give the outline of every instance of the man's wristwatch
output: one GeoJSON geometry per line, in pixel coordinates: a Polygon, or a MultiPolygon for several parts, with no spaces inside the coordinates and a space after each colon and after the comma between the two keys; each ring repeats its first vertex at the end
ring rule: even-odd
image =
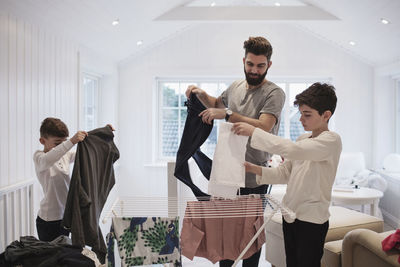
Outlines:
{"type": "Polygon", "coordinates": [[[226,112],[225,121],[229,121],[230,116],[233,114],[232,110],[231,110],[227,108],[226,107],[225,112],[226,112]]]}

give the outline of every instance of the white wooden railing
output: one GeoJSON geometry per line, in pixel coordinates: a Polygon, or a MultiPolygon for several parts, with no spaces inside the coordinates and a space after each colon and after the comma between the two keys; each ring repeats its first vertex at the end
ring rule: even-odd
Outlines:
{"type": "Polygon", "coordinates": [[[33,210],[34,210],[33,204],[34,198],[34,180],[30,179],[6,187],[0,188],[0,253],[4,251],[7,245],[15,240],[19,240],[19,236],[34,235],[34,226],[35,226],[33,210]]]}

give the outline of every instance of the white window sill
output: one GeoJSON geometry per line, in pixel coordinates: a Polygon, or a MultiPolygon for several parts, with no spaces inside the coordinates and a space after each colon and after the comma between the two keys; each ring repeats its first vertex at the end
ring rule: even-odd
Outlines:
{"type": "Polygon", "coordinates": [[[167,166],[168,161],[159,161],[161,162],[157,162],[144,164],[144,167],[149,168],[166,168],[167,166]]]}

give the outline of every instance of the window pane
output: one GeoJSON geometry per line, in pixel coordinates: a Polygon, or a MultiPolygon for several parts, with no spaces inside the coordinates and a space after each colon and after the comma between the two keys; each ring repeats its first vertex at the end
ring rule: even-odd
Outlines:
{"type": "Polygon", "coordinates": [[[90,75],[84,74],[83,77],[83,124],[84,122],[83,129],[86,130],[91,130],[97,127],[97,113],[98,83],[98,78],[90,75]]]}
{"type": "Polygon", "coordinates": [[[298,110],[298,108],[292,107],[291,108],[291,114],[293,111],[294,115],[292,117],[291,115],[290,124],[290,138],[292,141],[296,141],[296,140],[301,134],[305,133],[304,129],[300,121],[299,122],[300,117],[300,113],[298,110]],[[297,109],[297,113],[296,111],[297,109]]]}
{"type": "Polygon", "coordinates": [[[178,107],[179,93],[179,83],[164,83],[162,84],[163,102],[163,106],[166,107],[178,107]]]}
{"type": "Polygon", "coordinates": [[[178,146],[178,110],[168,109],[163,109],[162,112],[163,112],[162,117],[162,148],[163,156],[175,156],[178,146]]]}
{"type": "Polygon", "coordinates": [[[396,116],[397,120],[396,125],[396,141],[397,145],[396,152],[399,153],[400,153],[400,80],[398,81],[397,82],[397,93],[396,91],[397,98],[396,109],[397,107],[396,114],[397,112],[396,116]]]}
{"type": "Polygon", "coordinates": [[[285,91],[285,85],[286,87],[285,83],[276,83],[277,87],[278,86],[285,91]]]}
{"type": "Polygon", "coordinates": [[[186,108],[182,108],[181,110],[180,108],[180,124],[179,135],[179,139],[181,138],[184,128],[187,116],[187,110],[186,108]]]}
{"type": "Polygon", "coordinates": [[[293,103],[295,100],[296,95],[300,93],[306,89],[307,88],[307,84],[305,83],[291,83],[289,86],[289,105],[291,106],[295,105],[293,103]]]}
{"type": "Polygon", "coordinates": [[[199,87],[204,90],[211,96],[215,97],[219,96],[218,83],[200,83],[200,85],[199,87]]]}
{"type": "Polygon", "coordinates": [[[222,82],[220,83],[219,84],[218,92],[219,90],[218,95],[218,96],[229,87],[230,83],[222,82]]]}
{"type": "Polygon", "coordinates": [[[186,82],[184,83],[180,83],[180,98],[181,96],[180,102],[180,106],[182,107],[184,106],[184,102],[188,99],[187,98],[185,93],[189,85],[198,85],[194,82],[186,82]]]}
{"type": "Polygon", "coordinates": [[[208,156],[208,157],[212,159],[213,157],[217,141],[218,136],[218,132],[220,121],[221,120],[214,120],[214,125],[212,130],[206,141],[205,141],[201,147],[201,151],[208,156]]]}
{"type": "Polygon", "coordinates": [[[278,136],[285,137],[285,124],[284,111],[282,111],[281,114],[280,123],[278,132],[278,136]]]}
{"type": "MultiPolygon", "coordinates": [[[[233,78],[232,81],[207,81],[201,82],[194,80],[187,80],[181,83],[179,80],[173,81],[165,81],[159,80],[158,84],[159,86],[160,105],[158,110],[163,113],[159,117],[160,133],[159,142],[159,149],[160,153],[158,156],[162,159],[175,157],[184,128],[187,115],[187,107],[183,105],[187,99],[185,94],[186,90],[189,85],[195,85],[201,88],[212,96],[217,97],[233,82],[233,78]]],[[[215,121],[214,127],[209,137],[202,147],[202,151],[212,159],[217,139],[218,126],[218,120],[215,121]]]]}

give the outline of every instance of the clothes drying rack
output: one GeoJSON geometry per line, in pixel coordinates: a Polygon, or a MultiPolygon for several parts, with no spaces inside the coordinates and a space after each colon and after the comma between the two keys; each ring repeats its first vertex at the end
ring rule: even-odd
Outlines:
{"type": "Polygon", "coordinates": [[[140,196],[119,198],[113,205],[111,209],[102,220],[105,224],[108,218],[115,217],[172,217],[179,216],[189,206],[191,207],[190,212],[185,212],[185,218],[227,218],[257,216],[264,216],[264,222],[234,262],[232,266],[236,266],[259,236],[264,230],[266,226],[275,214],[279,214],[294,219],[295,213],[283,205],[276,199],[269,194],[263,195],[252,195],[238,196],[234,199],[209,198],[203,199],[218,202],[218,205],[214,205],[209,207],[204,207],[204,203],[209,201],[199,201],[193,197],[178,198],[174,197],[145,197],[140,196]],[[263,206],[260,209],[260,200],[263,206]],[[198,205],[199,209],[195,209],[196,205],[198,205]]]}

